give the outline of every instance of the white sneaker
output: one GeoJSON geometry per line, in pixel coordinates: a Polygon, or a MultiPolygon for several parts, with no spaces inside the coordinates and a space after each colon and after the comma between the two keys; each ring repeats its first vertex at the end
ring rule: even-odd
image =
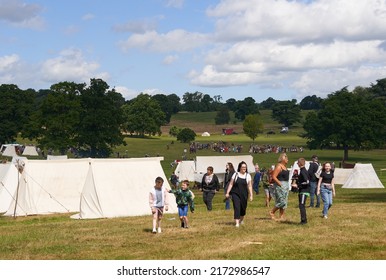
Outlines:
{"type": "Polygon", "coordinates": [[[152,233],[157,233],[156,228],[153,228],[152,233]]]}
{"type": "Polygon", "coordinates": [[[239,224],[237,224],[234,226],[238,228],[239,226],[239,224]]]}
{"type": "Polygon", "coordinates": [[[328,219],[328,216],[326,215],[323,216],[324,219],[328,219]]]}
{"type": "Polygon", "coordinates": [[[158,229],[158,233],[161,233],[162,232],[160,226],[158,229]]]}

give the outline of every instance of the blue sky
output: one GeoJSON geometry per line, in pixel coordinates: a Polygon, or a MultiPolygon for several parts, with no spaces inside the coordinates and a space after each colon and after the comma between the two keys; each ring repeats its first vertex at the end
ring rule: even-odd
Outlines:
{"type": "Polygon", "coordinates": [[[186,92],[202,92],[211,96],[220,95],[223,102],[230,98],[239,100],[252,96],[258,103],[270,97],[279,100],[295,99],[299,101],[306,96],[315,94],[321,97],[347,86],[352,89],[356,86],[368,87],[379,79],[386,78],[386,0],[320,0],[316,1],[256,0],[147,0],[137,1],[115,0],[0,0],[0,84],[15,84],[22,88],[45,89],[58,82],[69,81],[89,83],[90,78],[102,78],[112,87],[116,88],[128,100],[142,92],[152,94],[176,94],[181,97],[186,92]]]}

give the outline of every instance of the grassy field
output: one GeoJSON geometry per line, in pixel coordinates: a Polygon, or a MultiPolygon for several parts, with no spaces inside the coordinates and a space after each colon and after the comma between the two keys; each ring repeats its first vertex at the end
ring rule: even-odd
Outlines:
{"type": "MultiPolygon", "coordinates": [[[[69,218],[71,214],[11,218],[0,216],[0,259],[25,260],[63,260],[74,259],[97,260],[117,259],[136,260],[178,259],[211,260],[229,259],[242,260],[262,259],[269,260],[386,260],[386,220],[384,216],[386,209],[386,189],[343,189],[338,185],[336,192],[336,197],[327,220],[321,218],[321,209],[307,208],[309,223],[305,226],[299,226],[300,218],[296,194],[290,193],[287,221],[277,223],[269,218],[262,194],[255,196],[254,201],[249,204],[245,224],[238,228],[233,226],[233,211],[224,211],[223,193],[216,194],[214,201],[214,210],[208,213],[203,205],[201,193],[196,190],[196,212],[188,214],[192,225],[189,229],[180,229],[177,214],[166,214],[163,221],[163,234],[151,234],[151,216],[88,220],[74,220],[69,218]]],[[[173,137],[165,136],[144,139],[134,138],[127,138],[127,146],[118,147],[114,156],[143,157],[145,155],[164,157],[163,165],[166,176],[170,176],[172,170],[170,163],[176,159],[181,159],[186,144],[177,142],[173,137]]],[[[209,123],[209,117],[198,114],[194,118],[200,122],[190,122],[179,114],[177,118],[172,119],[172,126],[181,121],[185,127],[202,128],[205,119],[214,130],[208,130],[213,135],[209,137],[196,137],[198,142],[205,143],[221,141],[244,145],[243,154],[247,154],[251,140],[241,134],[226,136],[221,134],[221,128],[209,123]]],[[[349,151],[349,162],[372,163],[384,186],[386,186],[386,172],[381,173],[380,168],[386,168],[386,150],[374,150],[372,151],[349,151]]],[[[260,135],[253,144],[272,144],[287,147],[293,145],[305,147],[305,140],[298,137],[296,132],[292,131],[288,134],[260,135]]],[[[333,161],[338,164],[343,155],[343,151],[331,150],[320,150],[312,151],[305,149],[303,153],[288,153],[291,163],[301,156],[310,159],[312,154],[317,153],[321,161],[333,161]]],[[[277,161],[278,154],[253,154],[254,160],[266,168],[277,161]]],[[[221,155],[210,150],[200,150],[197,154],[187,155],[191,159],[196,155],[221,155]]],[[[270,123],[279,130],[279,124],[270,123]]]]}

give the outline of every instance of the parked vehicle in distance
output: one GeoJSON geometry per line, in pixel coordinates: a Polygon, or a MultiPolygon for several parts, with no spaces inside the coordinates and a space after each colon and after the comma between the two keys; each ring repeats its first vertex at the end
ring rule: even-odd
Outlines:
{"type": "Polygon", "coordinates": [[[282,133],[288,133],[289,130],[288,127],[282,127],[281,131],[279,132],[282,133]]]}

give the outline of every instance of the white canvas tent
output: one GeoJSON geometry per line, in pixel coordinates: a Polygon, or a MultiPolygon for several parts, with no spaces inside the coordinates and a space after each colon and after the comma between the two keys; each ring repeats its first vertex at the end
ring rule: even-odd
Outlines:
{"type": "MultiPolygon", "coordinates": [[[[164,186],[170,189],[168,182],[160,163],[161,158],[144,158],[140,159],[100,160],[90,160],[87,178],[82,191],[80,203],[80,213],[71,217],[74,218],[86,219],[101,218],[108,218],[130,216],[146,215],[150,214],[149,202],[149,192],[154,186],[156,177],[161,176],[164,180],[164,186]]],[[[168,193],[170,203],[168,213],[177,213],[177,207],[174,195],[168,193]]]]}
{"type": "Polygon", "coordinates": [[[372,165],[373,164],[366,164],[356,163],[354,168],[352,172],[342,187],[343,188],[384,188],[384,187],[378,177],[372,165]]]}
{"type": "Polygon", "coordinates": [[[6,212],[8,209],[13,200],[14,195],[17,188],[19,176],[19,174],[15,165],[11,163],[8,163],[4,164],[0,164],[0,213],[6,212]]]}
{"type": "Polygon", "coordinates": [[[4,145],[5,147],[2,153],[2,156],[14,157],[17,156],[16,149],[15,150],[16,146],[17,145],[4,145]]]}
{"type": "Polygon", "coordinates": [[[193,161],[180,161],[177,165],[175,170],[175,174],[178,176],[179,180],[180,181],[184,180],[188,180],[191,182],[195,181],[195,162],[193,161]]]}
{"type": "Polygon", "coordinates": [[[225,170],[227,162],[231,162],[236,170],[237,170],[238,165],[241,161],[245,161],[247,165],[248,169],[248,173],[254,173],[254,168],[253,157],[250,155],[239,155],[235,156],[230,155],[226,155],[222,156],[196,156],[196,181],[201,182],[202,177],[206,172],[208,166],[213,166],[214,172],[218,177],[221,183],[224,179],[225,170]]]}
{"type": "Polygon", "coordinates": [[[335,168],[334,171],[334,183],[337,184],[342,185],[346,182],[350,175],[353,171],[353,169],[347,168],[348,169],[340,168],[335,168]]]}
{"type": "Polygon", "coordinates": [[[210,133],[208,132],[203,132],[201,135],[201,136],[208,137],[210,136],[210,133]]]}
{"type": "Polygon", "coordinates": [[[34,146],[28,145],[30,146],[25,146],[22,154],[24,156],[28,155],[31,156],[38,156],[38,153],[35,146],[34,146]]]}
{"type": "Polygon", "coordinates": [[[14,198],[5,215],[10,216],[20,216],[40,214],[60,213],[75,212],[79,210],[80,194],[86,178],[88,169],[88,159],[69,160],[61,161],[31,160],[24,159],[24,166],[19,183],[18,192],[14,194],[14,198]]]}

